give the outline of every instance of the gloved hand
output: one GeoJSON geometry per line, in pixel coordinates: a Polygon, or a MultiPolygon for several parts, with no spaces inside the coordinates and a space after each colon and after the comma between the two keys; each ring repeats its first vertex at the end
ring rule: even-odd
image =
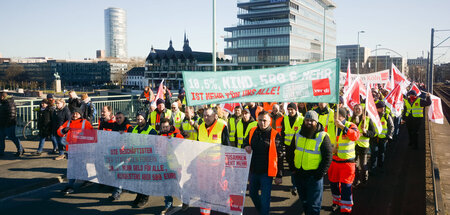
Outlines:
{"type": "Polygon", "coordinates": [[[62,133],[64,134],[69,133],[67,132],[71,129],[68,127],[66,127],[62,129],[62,133]]]}

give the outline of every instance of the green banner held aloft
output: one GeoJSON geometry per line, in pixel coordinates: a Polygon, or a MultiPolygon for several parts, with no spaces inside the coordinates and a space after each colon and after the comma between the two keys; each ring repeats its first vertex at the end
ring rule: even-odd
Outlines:
{"type": "Polygon", "coordinates": [[[291,66],[266,69],[229,71],[223,72],[197,72],[183,71],[183,78],[188,106],[217,103],[260,102],[310,102],[315,103],[320,102],[333,103],[337,103],[339,98],[339,71],[340,63],[339,59],[333,59],[320,62],[291,66]]]}

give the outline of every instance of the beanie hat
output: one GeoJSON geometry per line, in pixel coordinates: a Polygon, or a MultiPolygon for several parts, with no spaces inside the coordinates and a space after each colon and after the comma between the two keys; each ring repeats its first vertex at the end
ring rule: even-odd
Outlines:
{"type": "Polygon", "coordinates": [[[47,99],[53,98],[53,94],[47,94],[47,99]]]}
{"type": "Polygon", "coordinates": [[[161,99],[162,98],[159,98],[156,103],[158,105],[162,103],[166,104],[165,103],[165,100],[161,99]]]}
{"type": "Polygon", "coordinates": [[[82,116],[83,116],[82,111],[80,107],[75,107],[74,106],[73,111],[72,113],[76,113],[76,112],[80,114],[82,116]]]}
{"type": "Polygon", "coordinates": [[[408,93],[408,95],[410,95],[417,96],[417,95],[416,91],[412,90],[411,89],[408,93]]]}
{"type": "Polygon", "coordinates": [[[295,110],[297,110],[297,106],[296,103],[294,103],[292,102],[288,104],[287,108],[291,108],[295,110]]]}
{"type": "Polygon", "coordinates": [[[311,119],[317,122],[318,122],[318,115],[316,111],[310,110],[308,111],[307,111],[305,115],[305,119],[311,119]]]}
{"type": "Polygon", "coordinates": [[[384,108],[385,107],[385,103],[383,101],[379,101],[376,105],[376,108],[384,108]]]}
{"type": "Polygon", "coordinates": [[[248,108],[244,108],[243,111],[243,113],[250,113],[250,110],[248,108]]]}

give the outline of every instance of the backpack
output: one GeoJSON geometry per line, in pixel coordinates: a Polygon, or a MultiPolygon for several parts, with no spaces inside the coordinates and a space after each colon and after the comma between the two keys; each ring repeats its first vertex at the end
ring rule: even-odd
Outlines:
{"type": "Polygon", "coordinates": [[[92,112],[92,121],[94,121],[96,119],[97,111],[94,104],[92,102],[88,102],[90,103],[87,103],[89,113],[90,112],[92,112]]]}

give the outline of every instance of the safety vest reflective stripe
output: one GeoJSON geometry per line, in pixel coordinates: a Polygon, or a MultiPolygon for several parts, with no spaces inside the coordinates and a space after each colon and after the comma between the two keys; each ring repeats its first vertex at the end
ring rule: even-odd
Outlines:
{"type": "Polygon", "coordinates": [[[344,204],[349,205],[353,205],[353,201],[340,200],[341,203],[344,204]]]}
{"type": "Polygon", "coordinates": [[[238,142],[237,146],[239,147],[237,148],[241,148],[242,144],[243,144],[243,140],[248,136],[250,130],[258,125],[256,121],[249,123],[244,134],[243,128],[243,124],[242,120],[240,120],[237,125],[236,128],[238,142]]]}
{"type": "Polygon", "coordinates": [[[192,127],[188,121],[183,121],[182,124],[183,131],[187,133],[188,135],[185,139],[193,140],[197,140],[198,135],[196,131],[193,126],[192,127]]]}
{"type": "MultiPolygon", "coordinates": [[[[150,124],[152,127],[156,127],[154,126],[159,125],[159,121],[157,124],[156,120],[157,116],[157,112],[156,110],[150,113],[152,114],[149,114],[150,118],[150,124]]],[[[170,119],[170,118],[172,114],[171,110],[166,109],[168,110],[165,113],[164,117],[170,119]]]]}
{"type": "Polygon", "coordinates": [[[221,121],[217,120],[213,126],[214,126],[209,134],[209,136],[204,121],[199,127],[199,133],[198,140],[202,142],[213,143],[221,144],[222,142],[222,133],[225,126],[221,121]]]}
{"type": "Polygon", "coordinates": [[[235,141],[236,129],[236,121],[234,117],[231,117],[229,120],[229,130],[230,128],[229,134],[229,138],[230,142],[234,142],[235,141]]]}
{"type": "MultiPolygon", "coordinates": [[[[355,150],[355,141],[352,141],[347,138],[344,139],[343,136],[343,129],[342,129],[339,135],[337,144],[338,150],[338,157],[341,159],[352,159],[356,157],[355,150]]],[[[346,120],[345,127],[350,128],[350,127],[352,124],[351,122],[347,121],[346,120]]]]}
{"type": "Polygon", "coordinates": [[[307,150],[301,147],[296,147],[297,150],[305,152],[312,154],[322,154],[320,153],[322,152],[318,151],[307,150]]]}
{"type": "Polygon", "coordinates": [[[297,117],[292,127],[290,125],[289,115],[285,115],[283,120],[284,122],[284,131],[285,137],[284,144],[288,146],[291,144],[293,137],[297,131],[301,128],[303,122],[303,118],[300,113],[297,113],[297,117]]]}
{"type": "Polygon", "coordinates": [[[309,139],[301,135],[299,131],[296,135],[296,149],[294,152],[294,163],[296,168],[299,169],[310,170],[317,169],[320,163],[322,158],[320,148],[321,145],[325,136],[327,135],[326,132],[321,132],[317,133],[315,139],[309,139]]]}
{"type": "Polygon", "coordinates": [[[412,106],[411,105],[407,99],[404,99],[404,103],[406,107],[406,112],[405,116],[409,116],[412,112],[412,116],[415,117],[423,117],[423,107],[420,106],[420,104],[421,98],[417,98],[414,102],[412,106]]]}
{"type": "MultiPolygon", "coordinates": [[[[148,134],[153,130],[155,129],[153,127],[149,125],[147,129],[143,131],[142,130],[140,134],[148,134]]],[[[140,126],[135,126],[135,127],[132,131],[132,133],[139,133],[138,131],[138,127],[140,126]]]]}
{"type": "MultiPolygon", "coordinates": [[[[338,150],[338,153],[348,153],[355,152],[355,149],[353,148],[354,149],[344,150],[338,150]]],[[[352,144],[353,146],[354,147],[354,144],[352,144]]]]}

